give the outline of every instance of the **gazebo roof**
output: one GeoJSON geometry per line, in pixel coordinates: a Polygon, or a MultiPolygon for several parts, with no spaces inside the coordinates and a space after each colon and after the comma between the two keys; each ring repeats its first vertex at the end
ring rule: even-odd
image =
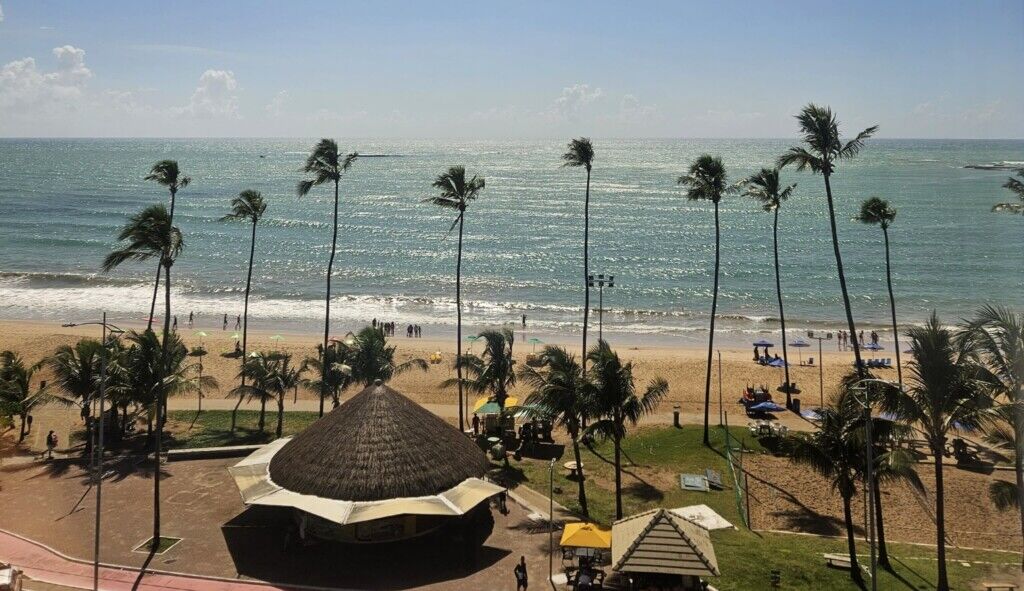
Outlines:
{"type": "Polygon", "coordinates": [[[664,509],[654,509],[614,522],[612,530],[612,562],[614,570],[624,572],[675,574],[702,576],[716,576],[720,574],[712,543],[708,532],[700,526],[664,509]]]}
{"type": "Polygon", "coordinates": [[[456,428],[388,386],[377,383],[368,387],[291,439],[270,460],[269,475],[274,484],[292,492],[329,499],[358,502],[437,495],[455,487],[466,480],[484,476],[490,465],[482,450],[456,428]]]}

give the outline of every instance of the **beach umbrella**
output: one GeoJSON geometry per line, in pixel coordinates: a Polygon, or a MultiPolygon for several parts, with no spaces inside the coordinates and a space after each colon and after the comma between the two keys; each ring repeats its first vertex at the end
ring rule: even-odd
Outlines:
{"type": "Polygon", "coordinates": [[[774,347],[774,343],[770,342],[765,339],[760,339],[753,342],[753,346],[758,347],[774,347]]]}
{"type": "MultiPolygon", "coordinates": [[[[789,347],[794,347],[800,349],[809,347],[811,345],[809,343],[800,338],[798,338],[793,341],[788,343],[789,347]]],[[[802,351],[798,351],[798,360],[802,366],[802,351]]]]}
{"type": "Polygon", "coordinates": [[[541,344],[544,342],[540,339],[535,337],[534,338],[530,338],[528,342],[532,344],[533,346],[533,352],[535,353],[536,349],[536,345],[541,344]]]}
{"type": "Polygon", "coordinates": [[[269,339],[273,341],[279,342],[285,338],[280,334],[276,334],[269,337],[269,339]]]}
{"type": "Polygon", "coordinates": [[[786,409],[782,406],[777,404],[771,401],[766,401],[750,406],[749,409],[756,412],[779,412],[786,409]]]}
{"type": "Polygon", "coordinates": [[[230,336],[231,339],[236,340],[241,340],[241,334],[237,332],[236,332],[231,335],[230,336]]]}
{"type": "MultiPolygon", "coordinates": [[[[473,414],[479,414],[483,415],[494,414],[500,414],[502,408],[495,402],[490,400],[489,397],[481,397],[476,400],[473,407],[473,414]]],[[[518,406],[518,398],[510,395],[505,402],[505,409],[518,406]]]]}
{"type": "Polygon", "coordinates": [[[787,366],[784,360],[780,358],[781,359],[774,359],[767,364],[768,366],[776,368],[782,368],[787,366]]]}
{"type": "Polygon", "coordinates": [[[609,530],[601,529],[597,524],[577,522],[565,524],[560,542],[558,543],[563,547],[573,547],[606,549],[611,548],[611,542],[612,532],[609,530]]]}
{"type": "Polygon", "coordinates": [[[474,345],[476,341],[480,338],[478,335],[470,335],[466,337],[466,340],[470,342],[470,344],[469,351],[472,352],[473,345],[474,345]]]}
{"type": "Polygon", "coordinates": [[[207,332],[203,331],[196,331],[194,334],[199,337],[208,337],[209,335],[207,332]]]}
{"type": "Polygon", "coordinates": [[[868,343],[863,346],[863,348],[867,350],[876,351],[882,350],[885,348],[881,345],[876,343],[868,343]]]}

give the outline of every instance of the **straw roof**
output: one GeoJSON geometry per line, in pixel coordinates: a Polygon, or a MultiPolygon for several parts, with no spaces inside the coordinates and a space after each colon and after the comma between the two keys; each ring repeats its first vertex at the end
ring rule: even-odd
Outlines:
{"type": "Polygon", "coordinates": [[[707,530],[665,509],[655,509],[614,522],[612,530],[612,562],[614,570],[625,572],[675,574],[702,576],[716,576],[720,574],[712,543],[707,530]]]}
{"type": "Polygon", "coordinates": [[[352,501],[376,501],[395,498],[438,495],[471,478],[482,477],[490,466],[482,450],[455,428],[398,392],[379,383],[368,387],[297,435],[274,455],[269,464],[269,476],[275,484],[292,492],[329,499],[352,501]]]}

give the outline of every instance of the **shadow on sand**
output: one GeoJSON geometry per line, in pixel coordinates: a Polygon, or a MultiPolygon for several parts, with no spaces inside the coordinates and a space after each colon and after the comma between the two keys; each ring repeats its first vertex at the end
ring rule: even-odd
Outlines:
{"type": "Polygon", "coordinates": [[[484,545],[479,550],[475,564],[465,567],[459,547],[441,532],[405,542],[359,545],[325,542],[306,545],[297,542],[289,511],[263,507],[251,507],[222,526],[222,531],[237,572],[241,575],[281,585],[300,585],[378,590],[398,590],[458,579],[476,571],[487,568],[507,556],[509,551],[484,545]]]}

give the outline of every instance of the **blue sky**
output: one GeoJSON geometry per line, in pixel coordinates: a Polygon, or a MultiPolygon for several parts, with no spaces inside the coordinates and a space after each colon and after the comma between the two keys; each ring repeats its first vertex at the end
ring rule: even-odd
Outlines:
{"type": "Polygon", "coordinates": [[[1024,138],[1024,3],[1020,0],[964,2],[762,2],[237,2],[57,2],[33,0],[0,0],[0,136],[196,136],[547,137],[581,134],[610,137],[791,137],[795,132],[791,115],[808,100],[832,105],[849,129],[879,123],[882,137],[1024,138]]]}

